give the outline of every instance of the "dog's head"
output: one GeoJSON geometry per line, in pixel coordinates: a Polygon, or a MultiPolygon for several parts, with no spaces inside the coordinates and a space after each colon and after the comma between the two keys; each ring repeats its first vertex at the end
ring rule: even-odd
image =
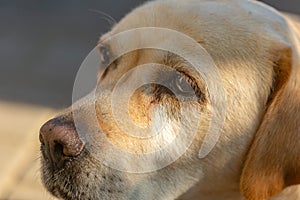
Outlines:
{"type": "Polygon", "coordinates": [[[101,59],[97,88],[91,94],[77,103],[60,115],[46,123],[41,129],[42,173],[43,181],[48,190],[56,196],[67,199],[165,199],[202,197],[207,199],[241,198],[241,192],[249,199],[262,199],[270,197],[289,185],[299,183],[299,163],[300,90],[299,40],[290,21],[275,11],[259,3],[246,1],[179,1],[172,0],[150,2],[129,14],[108,33],[101,38],[98,47],[101,59]]]}

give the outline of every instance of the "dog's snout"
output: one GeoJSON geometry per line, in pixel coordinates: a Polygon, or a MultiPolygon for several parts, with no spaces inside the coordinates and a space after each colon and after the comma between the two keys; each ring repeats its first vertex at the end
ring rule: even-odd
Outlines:
{"type": "Polygon", "coordinates": [[[40,130],[39,138],[41,143],[45,149],[45,156],[49,157],[54,163],[58,163],[62,158],[67,156],[72,157],[78,156],[82,151],[84,147],[84,143],[77,132],[74,125],[74,121],[62,121],[58,118],[50,120],[43,125],[40,130]]]}

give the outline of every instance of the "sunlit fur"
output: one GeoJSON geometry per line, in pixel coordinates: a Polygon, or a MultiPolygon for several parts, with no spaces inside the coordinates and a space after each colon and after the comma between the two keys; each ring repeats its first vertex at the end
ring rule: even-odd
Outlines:
{"type": "MultiPolygon", "coordinates": [[[[88,141],[84,152],[66,164],[64,168],[58,171],[50,169],[46,160],[42,160],[43,166],[43,179],[46,186],[54,195],[68,199],[177,199],[243,199],[243,195],[249,200],[263,200],[281,192],[287,186],[300,183],[300,64],[299,25],[293,20],[259,2],[242,0],[160,0],[149,2],[134,10],[126,16],[107,34],[102,37],[100,41],[119,32],[138,27],[162,27],[176,30],[191,37],[202,45],[211,56],[218,68],[226,95],[226,118],[219,140],[208,156],[200,160],[198,156],[199,150],[210,123],[212,106],[209,101],[210,97],[218,98],[218,94],[210,94],[206,91],[204,82],[200,80],[206,100],[196,104],[201,114],[201,123],[193,142],[184,154],[173,164],[154,172],[142,174],[134,174],[118,171],[107,167],[96,159],[94,155],[107,153],[104,146],[100,151],[93,147],[93,143],[101,144],[101,141],[88,141]]],[[[98,120],[88,118],[89,113],[82,114],[82,119],[91,127],[101,126],[103,132],[116,147],[125,149],[130,152],[141,153],[149,152],[158,148],[171,138],[178,127],[179,122],[176,116],[179,108],[177,100],[167,93],[161,92],[155,95],[155,86],[148,86],[151,95],[141,89],[134,93],[130,102],[130,115],[134,122],[142,125],[153,124],[153,129],[160,127],[159,123],[165,119],[167,123],[160,138],[156,140],[141,140],[125,135],[115,123],[111,111],[111,94],[113,87],[123,74],[134,67],[148,62],[172,65],[179,62],[166,62],[167,52],[153,50],[140,50],[124,55],[99,83],[98,88],[102,88],[97,97],[96,109],[98,120]]],[[[87,101],[79,108],[83,111],[92,104],[87,101]]],[[[186,133],[192,130],[188,123],[184,123],[186,133]]],[[[112,52],[119,47],[115,44],[109,44],[112,52]]],[[[139,42],[139,37],[128,38],[128,41],[139,42]]],[[[154,36],[150,39],[156,42],[162,42],[154,36]]],[[[195,110],[190,110],[189,115],[193,118],[195,110]]],[[[123,164],[135,165],[134,161],[123,164]]],[[[67,110],[64,115],[68,115],[72,110],[67,110]]],[[[187,103],[183,105],[189,107],[193,103],[187,103]]],[[[121,108],[125,105],[116,105],[121,108]]]]}

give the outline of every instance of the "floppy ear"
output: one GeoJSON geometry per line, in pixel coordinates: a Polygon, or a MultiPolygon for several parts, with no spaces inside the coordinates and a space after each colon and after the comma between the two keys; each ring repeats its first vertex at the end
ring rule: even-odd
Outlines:
{"type": "Polygon", "coordinates": [[[241,177],[241,191],[247,200],[260,200],[267,199],[280,191],[287,186],[295,184],[300,184],[300,75],[299,54],[289,46],[284,44],[275,46],[272,56],[274,53],[274,82],[272,90],[264,117],[255,135],[245,162],[241,177]]]}

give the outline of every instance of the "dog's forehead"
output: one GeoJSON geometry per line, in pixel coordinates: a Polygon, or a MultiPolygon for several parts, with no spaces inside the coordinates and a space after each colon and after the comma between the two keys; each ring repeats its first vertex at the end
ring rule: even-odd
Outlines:
{"type": "MultiPolygon", "coordinates": [[[[284,18],[276,10],[258,2],[246,0],[242,1],[238,0],[216,0],[212,1],[200,0],[188,0],[184,1],[164,0],[152,1],[136,9],[125,17],[108,33],[103,36],[100,41],[108,41],[108,46],[113,56],[121,57],[123,62],[120,63],[118,73],[122,73],[127,69],[145,63],[160,63],[164,64],[165,59],[168,53],[163,51],[159,51],[137,50],[124,56],[119,54],[121,48],[130,49],[128,46],[138,46],[146,40],[153,46],[171,40],[175,43],[182,49],[187,49],[182,46],[178,45],[182,41],[172,39],[166,35],[159,37],[159,34],[151,34],[141,31],[133,31],[129,34],[125,33],[121,40],[108,40],[115,36],[135,29],[148,28],[164,28],[174,30],[188,36],[197,42],[212,56],[218,67],[225,67],[224,62],[227,58],[233,65],[232,56],[236,62],[234,64],[239,65],[243,62],[247,61],[249,65],[253,66],[257,65],[264,66],[268,63],[265,58],[268,51],[276,40],[287,35],[288,26],[284,18]]],[[[175,60],[174,58],[169,60],[175,60]]]]}
{"type": "MultiPolygon", "coordinates": [[[[202,38],[197,38],[200,29],[202,34],[215,32],[216,33],[228,34],[224,30],[225,27],[231,27],[245,29],[249,32],[257,32],[258,30],[272,32],[281,28],[286,30],[286,23],[281,14],[274,9],[260,2],[249,0],[216,0],[212,1],[202,0],[188,0],[184,1],[164,0],[160,0],[156,1],[152,1],[136,9],[121,20],[113,29],[111,33],[114,34],[131,29],[145,27],[161,27],[168,28],[180,31],[193,37],[197,40],[202,38]]],[[[210,37],[210,35],[205,35],[205,37],[210,37]]],[[[228,32],[230,35],[232,32],[228,32]]]]}

